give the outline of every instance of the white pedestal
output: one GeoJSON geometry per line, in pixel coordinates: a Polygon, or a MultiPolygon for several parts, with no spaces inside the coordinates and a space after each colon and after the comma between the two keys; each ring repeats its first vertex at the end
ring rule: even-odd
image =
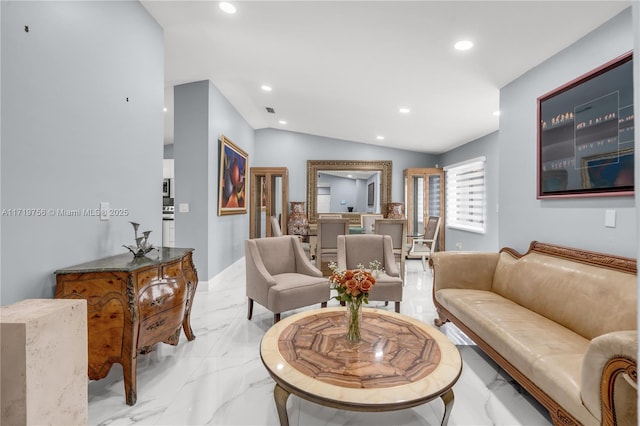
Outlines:
{"type": "Polygon", "coordinates": [[[0,393],[1,407],[0,424],[23,425],[82,425],[88,423],[88,376],[87,308],[85,300],[61,299],[29,299],[0,308],[0,342],[1,376],[0,393]]]}

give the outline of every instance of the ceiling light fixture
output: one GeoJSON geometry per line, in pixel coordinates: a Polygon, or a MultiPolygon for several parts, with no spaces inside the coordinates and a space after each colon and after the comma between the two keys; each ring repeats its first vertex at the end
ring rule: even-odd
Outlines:
{"type": "Polygon", "coordinates": [[[167,108],[165,107],[163,108],[164,112],[167,112],[167,108]]]}
{"type": "Polygon", "coordinates": [[[287,123],[287,121],[283,120],[279,120],[279,123],[282,125],[286,125],[287,123]]]}
{"type": "Polygon", "coordinates": [[[498,111],[494,111],[493,114],[495,116],[500,116],[501,114],[500,110],[496,110],[498,111]]]}
{"type": "Polygon", "coordinates": [[[400,107],[399,109],[399,113],[406,114],[410,113],[410,108],[406,107],[400,107]]]}
{"type": "Polygon", "coordinates": [[[228,2],[220,2],[219,5],[220,9],[229,14],[233,14],[236,13],[236,7],[232,4],[228,2]]]}
{"type": "Polygon", "coordinates": [[[471,49],[474,45],[472,41],[468,40],[463,40],[456,42],[454,46],[455,49],[461,51],[465,51],[471,49]]]}
{"type": "Polygon", "coordinates": [[[271,92],[272,90],[272,88],[270,86],[266,85],[262,85],[261,88],[264,91],[271,92]]]}
{"type": "Polygon", "coordinates": [[[376,136],[376,139],[379,140],[384,140],[384,136],[376,136]]]}

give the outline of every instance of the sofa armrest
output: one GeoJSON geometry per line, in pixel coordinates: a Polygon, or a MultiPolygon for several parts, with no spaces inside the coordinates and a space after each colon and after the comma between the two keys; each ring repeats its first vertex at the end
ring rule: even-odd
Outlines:
{"type": "Polygon", "coordinates": [[[433,267],[434,284],[434,294],[437,290],[447,288],[464,289],[491,290],[495,270],[499,257],[499,253],[471,252],[435,252],[430,260],[433,267]]]}
{"type": "MultiPolygon", "coordinates": [[[[637,355],[638,347],[637,330],[612,332],[597,337],[591,340],[583,361],[582,372],[581,397],[584,405],[597,419],[601,419],[601,425],[628,424],[629,417],[637,417],[637,355]]],[[[636,425],[636,420],[632,418],[632,423],[636,425]]]]}

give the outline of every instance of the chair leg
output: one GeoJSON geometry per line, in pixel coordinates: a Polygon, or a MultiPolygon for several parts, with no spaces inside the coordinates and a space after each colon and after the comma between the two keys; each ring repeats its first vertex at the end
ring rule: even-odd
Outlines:
{"type": "Polygon", "coordinates": [[[421,259],[422,261],[423,271],[426,271],[427,270],[426,265],[426,257],[424,256],[423,255],[421,259]]]}
{"type": "Polygon", "coordinates": [[[250,298],[248,298],[248,311],[247,316],[248,320],[252,320],[253,304],[254,301],[250,298]]]}
{"type": "Polygon", "coordinates": [[[321,308],[326,308],[327,306],[327,302],[322,302],[321,304],[321,308]]]}
{"type": "Polygon", "coordinates": [[[281,318],[280,313],[274,313],[274,324],[280,321],[281,318]]]}
{"type": "Polygon", "coordinates": [[[397,301],[395,303],[395,311],[396,313],[400,313],[400,303],[401,302],[397,301]]]}
{"type": "Polygon", "coordinates": [[[389,305],[389,301],[385,301],[385,306],[388,306],[389,305]]]}

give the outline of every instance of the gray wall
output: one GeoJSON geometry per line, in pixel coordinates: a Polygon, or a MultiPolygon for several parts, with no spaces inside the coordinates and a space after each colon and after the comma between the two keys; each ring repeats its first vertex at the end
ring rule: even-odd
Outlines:
{"type": "Polygon", "coordinates": [[[163,82],[164,54],[162,29],[138,2],[4,2],[0,3],[2,24],[1,54],[2,58],[1,209],[44,209],[46,216],[2,216],[1,303],[5,305],[27,298],[52,297],[54,293],[54,270],[102,257],[126,252],[121,244],[134,244],[133,231],[129,221],[138,221],[144,230],[152,230],[151,239],[156,246],[161,244],[161,199],[163,120],[163,82]],[[48,209],[96,209],[100,202],[109,202],[112,209],[127,209],[129,214],[105,221],[89,216],[65,217],[50,213],[48,209]]]}
{"type": "Polygon", "coordinates": [[[501,112],[499,138],[499,206],[500,210],[499,231],[499,246],[509,246],[522,251],[526,250],[531,240],[535,240],[626,256],[636,257],[637,251],[637,211],[633,197],[601,197],[593,198],[540,200],[536,199],[536,101],[538,97],[633,49],[633,32],[631,10],[627,9],[591,33],[503,88],[500,95],[501,112]],[[617,211],[617,228],[604,227],[605,212],[609,208],[617,211]]]}
{"type": "Polygon", "coordinates": [[[260,129],[255,132],[256,159],[251,166],[280,166],[287,167],[289,171],[289,201],[306,201],[306,160],[392,160],[392,193],[391,202],[404,202],[403,170],[412,167],[434,167],[436,160],[436,156],[427,154],[330,138],[275,129],[260,129]]]}
{"type": "Polygon", "coordinates": [[[467,251],[490,251],[494,252],[499,249],[498,244],[499,227],[498,220],[499,215],[497,210],[499,197],[498,190],[499,179],[498,166],[498,131],[473,141],[441,155],[438,159],[439,166],[443,167],[482,156],[486,158],[485,168],[486,200],[486,232],[482,234],[455,229],[445,228],[445,244],[446,250],[458,250],[456,243],[460,243],[460,249],[467,251]]]}
{"type": "Polygon", "coordinates": [[[249,237],[249,214],[218,216],[218,197],[220,137],[223,135],[249,154],[249,167],[254,166],[254,131],[237,111],[210,81],[201,81],[175,86],[174,91],[174,151],[176,194],[175,205],[176,246],[195,248],[194,261],[201,281],[210,279],[244,255],[243,241],[249,237]],[[181,203],[189,203],[189,213],[181,213],[179,207],[181,203]]]}

